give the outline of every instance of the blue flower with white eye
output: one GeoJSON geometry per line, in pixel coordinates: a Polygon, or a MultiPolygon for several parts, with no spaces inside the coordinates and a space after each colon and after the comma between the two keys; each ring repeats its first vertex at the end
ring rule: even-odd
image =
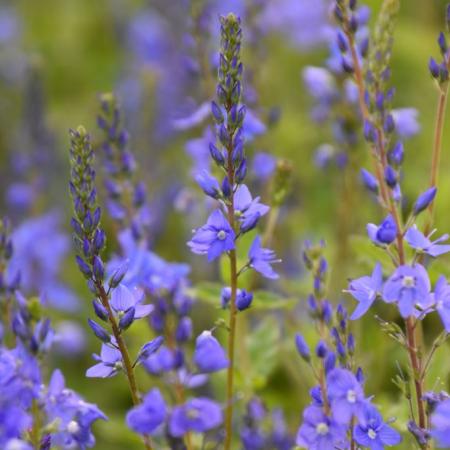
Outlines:
{"type": "Polygon", "coordinates": [[[413,227],[409,228],[405,234],[405,239],[408,244],[419,253],[425,253],[433,257],[437,257],[446,253],[450,252],[450,245],[446,244],[441,244],[441,242],[448,240],[449,236],[450,235],[446,234],[437,239],[433,241],[429,239],[433,233],[429,234],[427,237],[414,225],[413,227]]]}
{"type": "Polygon", "coordinates": [[[351,321],[358,319],[367,312],[381,292],[383,283],[382,274],[382,269],[381,264],[377,263],[371,276],[365,276],[351,281],[348,289],[346,292],[350,293],[359,303],[355,310],[350,317],[351,321]]]}
{"type": "Polygon", "coordinates": [[[395,430],[384,422],[381,415],[374,406],[367,402],[363,407],[357,424],[354,429],[353,434],[355,441],[360,445],[368,448],[372,450],[382,450],[386,447],[397,445],[401,442],[401,435],[395,430]]]}
{"type": "Polygon", "coordinates": [[[134,431],[141,434],[153,434],[165,421],[167,414],[167,407],[159,389],[154,388],[145,395],[141,404],[131,409],[126,416],[127,425],[134,431]]]}
{"type": "Polygon", "coordinates": [[[205,225],[196,230],[193,237],[188,243],[188,245],[192,252],[199,254],[208,254],[208,261],[212,261],[218,257],[223,253],[235,249],[235,234],[228,221],[220,210],[215,210],[209,217],[205,225]]]}
{"type": "Polygon", "coordinates": [[[434,293],[431,294],[431,302],[434,307],[438,313],[440,317],[444,327],[446,331],[450,333],[450,287],[447,282],[445,276],[440,276],[436,283],[434,290],[434,293]]]}
{"type": "Polygon", "coordinates": [[[218,427],[223,422],[222,410],[221,406],[217,403],[207,398],[192,398],[182,405],[174,407],[169,422],[169,433],[174,437],[181,437],[190,431],[199,433],[203,433],[218,427]]]}
{"type": "Polygon", "coordinates": [[[420,263],[413,266],[403,265],[398,267],[389,279],[384,284],[382,296],[387,303],[397,302],[400,313],[403,318],[416,314],[416,306],[423,307],[427,306],[429,301],[430,287],[430,283],[427,271],[420,263]]]}
{"type": "Polygon", "coordinates": [[[130,290],[124,284],[120,284],[115,288],[113,290],[111,296],[110,305],[116,316],[120,319],[122,318],[131,311],[133,311],[132,320],[139,319],[147,316],[153,311],[154,307],[153,305],[143,305],[142,302],[144,298],[144,292],[138,289],[130,290]]]}

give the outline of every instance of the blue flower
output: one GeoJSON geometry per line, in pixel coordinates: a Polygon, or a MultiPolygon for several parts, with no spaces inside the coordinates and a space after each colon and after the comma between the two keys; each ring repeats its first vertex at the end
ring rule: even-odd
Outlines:
{"type": "Polygon", "coordinates": [[[83,449],[95,446],[95,439],[91,431],[91,427],[93,422],[100,419],[107,420],[107,417],[100,411],[96,405],[86,402],[76,393],[72,390],[66,387],[64,378],[62,374],[59,370],[55,370],[52,374],[46,394],[44,407],[49,421],[57,424],[57,431],[52,434],[52,445],[64,448],[78,448],[83,449]]]}
{"type": "Polygon", "coordinates": [[[365,400],[363,389],[361,385],[353,373],[348,370],[339,368],[335,368],[328,373],[327,378],[327,393],[329,398],[334,419],[339,423],[347,425],[351,420],[356,415],[358,418],[365,400]]]}
{"type": "Polygon", "coordinates": [[[201,433],[208,431],[217,427],[222,423],[223,419],[221,406],[215,402],[207,398],[200,398],[189,399],[185,404],[174,408],[169,423],[169,433],[175,437],[180,437],[190,431],[201,433]]]}
{"type": "Polygon", "coordinates": [[[221,189],[219,183],[216,178],[210,175],[208,171],[204,170],[195,176],[196,183],[197,182],[205,194],[213,198],[217,199],[221,194],[221,189]]]}
{"type": "Polygon", "coordinates": [[[155,432],[162,423],[164,423],[167,414],[165,402],[159,390],[155,388],[148,392],[145,396],[142,403],[129,411],[126,417],[127,425],[134,431],[141,434],[151,434],[155,432]]]}
{"type": "Polygon", "coordinates": [[[380,293],[382,288],[382,269],[381,264],[377,263],[371,276],[366,276],[350,281],[349,288],[346,292],[350,293],[359,303],[349,319],[354,320],[358,319],[367,312],[380,293]]]}
{"type": "Polygon", "coordinates": [[[367,225],[367,229],[368,235],[372,242],[376,244],[381,246],[388,245],[394,241],[396,237],[397,233],[397,227],[394,218],[390,215],[388,215],[379,226],[371,223],[367,225]]]}
{"type": "Polygon", "coordinates": [[[363,447],[367,447],[372,450],[383,450],[385,446],[391,446],[398,445],[401,441],[401,435],[395,430],[384,422],[380,414],[374,406],[369,403],[366,403],[363,408],[358,423],[354,429],[353,435],[356,442],[363,447]]]}
{"type": "Polygon", "coordinates": [[[251,246],[248,254],[249,260],[249,266],[255,270],[260,273],[265,277],[271,279],[276,279],[280,276],[272,269],[271,264],[281,262],[281,260],[276,258],[274,251],[266,248],[261,247],[261,236],[256,236],[251,246]]]}
{"type": "Polygon", "coordinates": [[[203,331],[197,338],[193,360],[198,367],[203,372],[213,372],[221,370],[228,367],[229,363],[228,359],[223,348],[218,341],[212,334],[210,331],[203,331]]]}
{"type": "Polygon", "coordinates": [[[148,357],[142,360],[142,364],[149,373],[156,375],[173,370],[181,364],[178,363],[182,362],[182,353],[180,353],[176,350],[170,349],[166,346],[162,345],[157,352],[153,353],[148,357]]]}
{"type": "Polygon", "coordinates": [[[431,435],[437,442],[439,448],[448,448],[450,445],[450,400],[446,400],[438,404],[434,412],[431,417],[431,435]]]}
{"type": "Polygon", "coordinates": [[[429,206],[434,199],[436,195],[437,191],[437,187],[431,187],[424,192],[420,194],[416,201],[414,205],[413,210],[414,215],[417,215],[429,206]]]}
{"type": "Polygon", "coordinates": [[[153,305],[141,305],[144,298],[144,294],[143,290],[135,289],[132,291],[122,284],[120,284],[112,291],[110,303],[112,309],[117,316],[117,317],[122,318],[126,313],[132,309],[134,310],[133,319],[139,319],[147,316],[153,311],[154,307],[153,305]]]}
{"type": "Polygon", "coordinates": [[[249,190],[246,185],[242,184],[236,190],[234,196],[234,208],[236,217],[242,222],[247,222],[257,220],[268,212],[270,208],[266,205],[259,203],[259,196],[253,199],[249,190]]]}
{"type": "Polygon", "coordinates": [[[415,249],[419,253],[425,253],[433,257],[436,257],[446,253],[450,252],[450,245],[446,244],[439,244],[448,239],[450,235],[446,234],[435,240],[431,241],[429,238],[431,234],[427,237],[422,233],[418,229],[415,225],[414,227],[409,228],[405,234],[405,239],[411,247],[415,249]]]}
{"type": "Polygon", "coordinates": [[[305,447],[309,450],[325,450],[337,448],[347,448],[346,429],[345,427],[337,423],[332,419],[324,414],[322,408],[315,406],[309,406],[304,410],[303,417],[303,422],[297,433],[296,444],[301,447],[305,447]]]}
{"type": "MultiPolygon", "coordinates": [[[[244,289],[237,289],[236,294],[236,304],[238,311],[242,311],[250,307],[253,300],[253,294],[250,292],[248,292],[244,289]]],[[[230,301],[231,297],[231,287],[224,287],[221,292],[221,306],[225,309],[228,305],[230,301]]]]}
{"type": "Polygon", "coordinates": [[[338,94],[333,76],[327,69],[320,67],[307,66],[303,71],[303,80],[311,96],[319,100],[328,102],[336,98],[338,94]]]}
{"type": "Polygon", "coordinates": [[[272,155],[268,153],[264,152],[259,152],[254,155],[252,163],[252,172],[256,178],[260,179],[260,180],[264,181],[270,178],[274,172],[276,168],[276,158],[272,155]]]}
{"type": "Polygon", "coordinates": [[[223,253],[235,249],[235,234],[230,225],[223,214],[220,210],[215,210],[209,217],[205,225],[196,230],[194,236],[188,243],[188,245],[195,254],[208,254],[208,260],[211,261],[217,258],[223,253]]]}
{"type": "Polygon", "coordinates": [[[123,365],[122,358],[120,351],[116,348],[112,347],[108,344],[102,344],[100,356],[95,354],[93,356],[99,363],[89,368],[86,373],[86,377],[94,377],[105,378],[110,377],[116,375],[119,371],[123,369],[123,365]]]}
{"type": "Polygon", "coordinates": [[[405,318],[414,314],[416,305],[420,306],[424,302],[428,301],[430,290],[430,283],[427,272],[423,266],[418,263],[413,266],[403,265],[397,268],[393,275],[386,281],[383,290],[383,299],[388,303],[397,302],[401,316],[405,318]]]}

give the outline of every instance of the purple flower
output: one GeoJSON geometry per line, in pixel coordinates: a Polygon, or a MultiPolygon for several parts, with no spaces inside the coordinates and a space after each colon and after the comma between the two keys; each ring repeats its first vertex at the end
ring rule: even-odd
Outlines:
{"type": "Polygon", "coordinates": [[[188,244],[192,252],[199,254],[208,254],[208,261],[212,261],[218,257],[223,253],[231,250],[235,248],[235,234],[230,225],[223,214],[220,210],[215,210],[209,217],[205,225],[196,230],[194,236],[188,244]]]}
{"type": "Polygon", "coordinates": [[[450,446],[450,400],[445,400],[439,404],[434,412],[431,417],[431,434],[433,438],[437,441],[439,448],[446,448],[450,446]]]}
{"type": "Polygon", "coordinates": [[[219,183],[216,178],[210,175],[209,171],[204,170],[195,176],[195,179],[205,194],[213,198],[217,198],[221,195],[221,191],[219,183]]]}
{"type": "Polygon", "coordinates": [[[251,220],[256,217],[258,218],[264,215],[268,212],[270,208],[266,205],[259,203],[260,197],[252,198],[251,194],[248,188],[245,184],[241,184],[236,190],[234,196],[234,204],[235,214],[238,219],[242,222],[252,221],[251,220]]]}
{"type": "MultiPolygon", "coordinates": [[[[250,292],[248,292],[244,289],[237,289],[236,294],[236,305],[239,311],[242,311],[248,308],[251,304],[253,300],[253,294],[250,292]]],[[[231,297],[231,287],[224,287],[221,292],[221,306],[225,309],[230,301],[231,297]]]]}
{"type": "Polygon", "coordinates": [[[437,191],[437,187],[431,187],[424,192],[420,194],[416,201],[414,205],[413,210],[414,215],[418,214],[428,207],[434,199],[436,195],[437,191]]]}
{"type": "Polygon", "coordinates": [[[165,420],[167,412],[165,402],[159,390],[155,388],[148,392],[145,396],[142,403],[129,411],[126,417],[127,424],[134,432],[142,434],[152,434],[165,420]]]}
{"type": "Polygon", "coordinates": [[[391,111],[395,124],[395,128],[398,135],[402,138],[407,138],[412,137],[417,134],[420,130],[420,125],[417,120],[418,112],[415,108],[399,108],[391,111]]]}
{"type": "Polygon", "coordinates": [[[123,369],[123,365],[122,358],[121,354],[119,350],[106,344],[102,344],[100,356],[95,354],[93,356],[99,363],[89,368],[86,373],[86,377],[94,377],[105,378],[110,377],[116,375],[119,371],[123,369]]]}
{"type": "Polygon", "coordinates": [[[427,237],[422,233],[418,229],[415,225],[413,227],[409,228],[405,234],[405,239],[411,247],[415,249],[419,253],[425,253],[433,257],[436,257],[446,253],[450,252],[450,245],[446,244],[443,245],[439,243],[448,240],[449,236],[450,235],[446,234],[437,239],[433,241],[429,239],[432,233],[427,237]]]}
{"type": "Polygon", "coordinates": [[[427,303],[430,291],[430,282],[427,272],[423,266],[418,263],[413,266],[403,265],[397,268],[393,275],[386,281],[383,290],[383,299],[388,303],[397,302],[401,315],[405,318],[414,314],[416,305],[427,303]]]}
{"type": "Polygon", "coordinates": [[[113,310],[119,318],[125,317],[125,316],[130,310],[134,310],[133,320],[145,317],[153,311],[154,307],[153,305],[143,305],[141,304],[144,298],[144,292],[138,289],[130,290],[124,284],[120,284],[112,291],[110,303],[113,310]]]}
{"type": "Polygon", "coordinates": [[[174,369],[179,365],[180,360],[179,358],[183,356],[175,350],[170,349],[166,346],[162,345],[157,352],[153,353],[147,358],[142,360],[142,362],[147,371],[154,375],[161,374],[161,373],[170,371],[174,369]]]}
{"type": "Polygon", "coordinates": [[[440,276],[436,283],[434,292],[432,295],[432,299],[435,307],[440,317],[444,327],[447,332],[450,332],[450,287],[447,283],[445,276],[440,276]]]}
{"type": "Polygon", "coordinates": [[[346,429],[345,427],[337,423],[331,418],[325,415],[321,407],[314,406],[309,406],[304,410],[303,417],[303,422],[297,433],[296,443],[298,446],[307,448],[310,450],[325,450],[337,448],[347,448],[346,429]]]}
{"type": "Polygon", "coordinates": [[[360,416],[361,408],[365,401],[364,393],[361,385],[353,373],[346,369],[336,368],[329,372],[327,376],[327,393],[329,398],[334,419],[339,423],[347,425],[353,416],[360,416]]]}
{"type": "Polygon", "coordinates": [[[326,68],[309,66],[303,70],[303,81],[311,96],[321,101],[330,101],[337,96],[337,93],[334,79],[331,73],[326,68]]]}
{"type": "Polygon", "coordinates": [[[391,446],[398,445],[401,441],[401,435],[395,430],[384,422],[380,414],[374,406],[367,402],[363,407],[358,423],[354,429],[354,438],[358,444],[364,447],[367,447],[372,450],[383,450],[385,446],[391,446]]]}
{"type": "Polygon", "coordinates": [[[394,218],[390,215],[388,215],[379,226],[371,223],[367,224],[367,231],[368,235],[372,242],[376,244],[381,246],[388,245],[394,241],[396,237],[397,233],[397,227],[394,218]]]}
{"type": "Polygon", "coordinates": [[[382,286],[382,269],[381,264],[377,263],[371,276],[364,276],[350,282],[348,291],[359,303],[349,319],[353,320],[358,319],[366,313],[381,292],[382,286]]]}
{"type": "Polygon", "coordinates": [[[213,401],[207,398],[195,398],[190,400],[189,400],[183,405],[175,407],[172,413],[169,424],[169,431],[172,436],[176,437],[180,437],[190,431],[201,433],[208,431],[219,426],[222,422],[222,411],[220,405],[213,401]]]}
{"type": "Polygon", "coordinates": [[[266,248],[261,247],[261,236],[256,236],[251,246],[248,254],[249,260],[249,266],[255,270],[260,273],[265,277],[271,279],[276,279],[280,276],[272,269],[271,264],[281,262],[281,260],[276,258],[274,251],[266,248]]]}
{"type": "Polygon", "coordinates": [[[269,153],[263,152],[259,152],[254,155],[252,166],[252,171],[255,177],[264,181],[268,179],[272,175],[276,168],[276,158],[269,153]]]}
{"type": "Polygon", "coordinates": [[[210,331],[203,331],[197,338],[193,360],[198,367],[203,372],[213,372],[221,370],[228,367],[229,363],[228,359],[223,348],[218,341],[212,334],[210,331]]]}

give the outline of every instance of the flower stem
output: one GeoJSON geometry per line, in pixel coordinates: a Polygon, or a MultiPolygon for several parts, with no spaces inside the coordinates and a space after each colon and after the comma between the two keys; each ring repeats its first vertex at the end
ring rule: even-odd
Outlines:
{"type": "MultiPolygon", "coordinates": [[[[97,286],[101,302],[108,312],[108,319],[110,323],[113,335],[117,343],[117,345],[121,354],[127,378],[133,404],[136,406],[141,402],[133,367],[126,344],[122,336],[116,320],[112,311],[107,294],[102,283],[97,283],[97,286]]],[[[145,448],[148,450],[152,450],[151,438],[147,435],[144,435],[143,439],[145,448]]]]}

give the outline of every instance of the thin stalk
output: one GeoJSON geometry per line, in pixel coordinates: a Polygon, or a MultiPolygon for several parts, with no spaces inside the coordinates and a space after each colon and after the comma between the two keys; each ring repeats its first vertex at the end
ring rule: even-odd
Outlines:
{"type": "MultiPolygon", "coordinates": [[[[127,378],[132,401],[135,406],[139,405],[141,401],[132,363],[129,354],[128,349],[122,335],[109,303],[108,296],[102,284],[97,282],[97,287],[99,292],[99,296],[102,304],[106,309],[108,314],[108,319],[110,323],[113,335],[117,343],[117,345],[121,354],[124,367],[127,378]]],[[[147,450],[152,450],[151,438],[147,435],[144,435],[144,445],[147,450]]]]}

